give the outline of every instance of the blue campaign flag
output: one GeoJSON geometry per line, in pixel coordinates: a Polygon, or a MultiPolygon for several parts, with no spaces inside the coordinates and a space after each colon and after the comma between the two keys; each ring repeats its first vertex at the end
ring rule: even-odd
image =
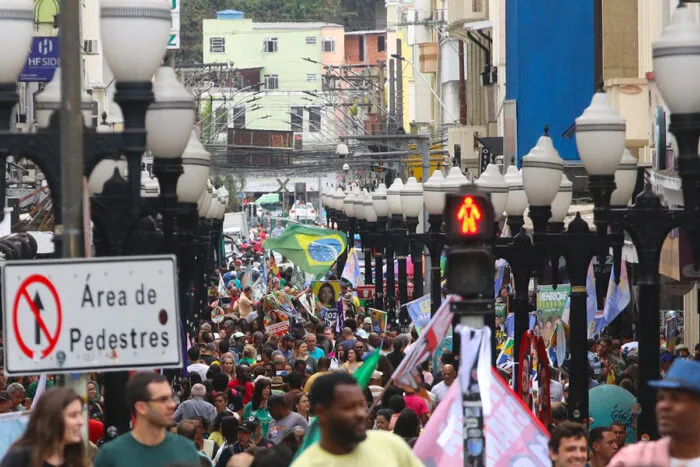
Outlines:
{"type": "Polygon", "coordinates": [[[407,310],[415,327],[418,331],[429,324],[431,319],[430,294],[427,294],[420,298],[412,301],[406,304],[407,310]]]}
{"type": "MultiPolygon", "coordinates": [[[[505,321],[506,333],[508,338],[513,338],[514,332],[514,313],[509,313],[505,321]]],[[[529,329],[533,330],[536,323],[536,315],[531,313],[529,316],[529,329]]]]}
{"type": "Polygon", "coordinates": [[[32,44],[31,49],[24,67],[18,79],[21,82],[48,82],[52,80],[56,70],[60,65],[59,37],[34,37],[32,44]]]}

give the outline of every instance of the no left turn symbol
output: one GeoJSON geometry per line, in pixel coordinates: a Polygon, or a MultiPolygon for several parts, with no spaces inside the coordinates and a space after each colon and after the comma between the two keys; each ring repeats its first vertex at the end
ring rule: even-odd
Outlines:
{"type": "Polygon", "coordinates": [[[20,286],[14,298],[13,311],[13,329],[19,348],[30,359],[43,359],[50,355],[56,346],[60,335],[62,323],[62,310],[60,300],[56,289],[49,279],[39,274],[35,274],[26,278],[20,286]]]}

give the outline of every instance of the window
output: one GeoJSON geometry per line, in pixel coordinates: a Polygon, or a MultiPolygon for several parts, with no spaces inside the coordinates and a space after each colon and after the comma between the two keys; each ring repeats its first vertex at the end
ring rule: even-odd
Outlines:
{"type": "Polygon", "coordinates": [[[330,53],[335,52],[336,48],[335,47],[335,38],[323,38],[322,43],[322,51],[325,52],[330,53]]]}
{"type": "Polygon", "coordinates": [[[291,130],[293,132],[299,132],[299,133],[303,132],[303,107],[297,106],[292,106],[290,110],[290,114],[291,130]]]}
{"type": "Polygon", "coordinates": [[[278,75],[264,75],[265,87],[268,90],[273,90],[278,89],[279,86],[278,81],[278,75]]]}
{"type": "Polygon", "coordinates": [[[387,49],[386,48],[385,36],[378,36],[377,41],[377,51],[379,52],[383,52],[387,49]]]}
{"type": "Polygon", "coordinates": [[[321,107],[310,107],[309,110],[309,132],[321,132],[321,107]]]}
{"type": "Polygon", "coordinates": [[[358,49],[359,60],[360,62],[364,62],[365,58],[365,42],[364,37],[360,36],[358,41],[358,45],[359,51],[358,49]]]}
{"type": "Polygon", "coordinates": [[[210,52],[213,53],[225,53],[225,38],[223,37],[211,37],[210,40],[210,52]]]}
{"type": "Polygon", "coordinates": [[[306,81],[317,81],[318,77],[318,75],[314,73],[307,73],[306,76],[306,81]]]}
{"type": "Polygon", "coordinates": [[[235,106],[233,109],[233,129],[242,129],[246,127],[246,106],[235,106]]]}
{"type": "Polygon", "coordinates": [[[275,38],[267,38],[264,40],[263,47],[263,52],[270,53],[274,53],[278,51],[278,38],[274,37],[275,38]]]}
{"type": "Polygon", "coordinates": [[[306,45],[316,45],[317,41],[317,40],[316,36],[307,36],[306,39],[306,45]]]}

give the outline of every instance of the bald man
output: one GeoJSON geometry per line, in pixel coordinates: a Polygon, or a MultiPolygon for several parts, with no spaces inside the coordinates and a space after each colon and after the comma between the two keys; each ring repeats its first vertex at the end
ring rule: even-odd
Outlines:
{"type": "Polygon", "coordinates": [[[431,390],[436,396],[437,405],[441,402],[456,379],[457,374],[455,369],[453,365],[447,364],[442,367],[443,381],[435,385],[431,390]]]}

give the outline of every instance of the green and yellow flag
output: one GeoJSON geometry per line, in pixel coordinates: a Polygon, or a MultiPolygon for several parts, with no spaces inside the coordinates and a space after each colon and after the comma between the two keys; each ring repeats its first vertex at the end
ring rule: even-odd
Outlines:
{"type": "Polygon", "coordinates": [[[302,271],[312,274],[325,274],[347,247],[347,239],[345,233],[319,227],[297,224],[292,224],[287,227],[283,234],[277,237],[267,239],[262,246],[267,250],[273,250],[286,257],[298,266],[302,271]]]}

